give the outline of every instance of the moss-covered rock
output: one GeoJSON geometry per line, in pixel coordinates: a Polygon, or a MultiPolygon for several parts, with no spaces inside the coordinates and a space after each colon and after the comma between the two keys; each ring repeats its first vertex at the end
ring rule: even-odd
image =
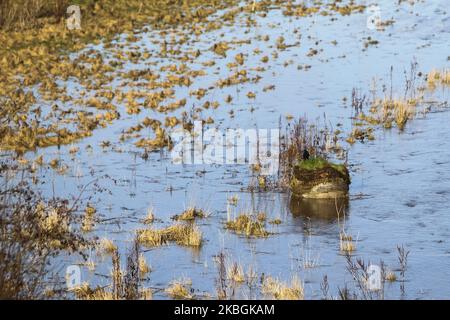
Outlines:
{"type": "Polygon", "coordinates": [[[350,183],[350,176],[348,170],[345,165],[334,164],[321,158],[313,158],[315,159],[306,160],[299,162],[293,169],[293,176],[290,183],[291,192],[297,197],[317,199],[326,199],[347,197],[350,183]]]}

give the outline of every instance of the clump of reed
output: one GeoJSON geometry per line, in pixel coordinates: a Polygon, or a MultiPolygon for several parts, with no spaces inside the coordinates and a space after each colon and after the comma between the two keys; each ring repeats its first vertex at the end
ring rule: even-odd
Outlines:
{"type": "Polygon", "coordinates": [[[117,247],[112,240],[106,238],[102,238],[99,243],[99,248],[101,253],[105,255],[113,255],[116,250],[117,252],[117,247]]]}
{"type": "Polygon", "coordinates": [[[385,278],[386,281],[393,282],[397,281],[397,276],[394,272],[390,271],[386,273],[385,278]]]}
{"type": "Polygon", "coordinates": [[[192,290],[192,281],[189,279],[180,279],[172,282],[171,283],[168,288],[165,289],[165,291],[171,298],[188,300],[193,299],[192,290]]]}
{"type": "Polygon", "coordinates": [[[350,235],[349,235],[342,230],[340,233],[340,251],[347,253],[350,253],[356,250],[356,242],[353,241],[353,237],[350,235]]]}
{"type": "Polygon", "coordinates": [[[194,206],[187,208],[184,212],[179,215],[175,215],[173,218],[174,220],[191,221],[195,220],[197,218],[204,218],[209,214],[203,210],[194,206]]]}
{"type": "MultiPolygon", "coordinates": [[[[419,107],[423,105],[423,100],[423,88],[417,85],[418,77],[421,73],[417,71],[418,66],[416,62],[412,62],[409,72],[405,71],[405,79],[404,92],[401,94],[394,94],[393,87],[393,69],[391,66],[391,73],[390,77],[391,81],[389,92],[386,85],[383,86],[383,91],[384,97],[379,97],[375,82],[371,89],[372,99],[367,99],[366,95],[362,95],[354,88],[352,98],[352,108],[355,112],[353,125],[359,127],[354,129],[347,142],[353,143],[356,139],[364,142],[365,138],[373,137],[369,131],[378,126],[389,129],[396,125],[399,130],[404,130],[407,123],[415,117],[419,107]],[[364,110],[365,107],[369,110],[364,110]],[[367,126],[364,128],[360,127],[367,126]]],[[[446,70],[442,71],[432,70],[427,77],[428,87],[433,88],[438,84],[450,84],[450,71],[446,70]]]]}
{"type": "Polygon", "coordinates": [[[227,278],[235,283],[239,284],[245,282],[245,275],[244,270],[241,264],[234,262],[235,263],[228,264],[226,268],[227,278]]]}
{"type": "Polygon", "coordinates": [[[77,287],[72,289],[73,292],[77,298],[77,299],[84,300],[114,300],[114,297],[111,291],[107,290],[104,288],[91,288],[88,283],[82,283],[81,285],[77,287]]]}
{"type": "Polygon", "coordinates": [[[282,224],[282,220],[280,218],[276,218],[274,219],[270,221],[269,220],[269,224],[275,225],[279,225],[282,224]]]}
{"type": "Polygon", "coordinates": [[[140,276],[141,278],[145,278],[146,275],[152,271],[150,266],[149,266],[145,257],[142,253],[139,256],[138,261],[140,276]]]}
{"type": "Polygon", "coordinates": [[[174,242],[178,244],[183,246],[194,247],[200,247],[202,243],[202,233],[200,229],[194,224],[178,224],[162,229],[148,229],[138,230],[137,234],[138,236],[138,241],[143,245],[147,247],[156,247],[164,245],[170,242],[174,242]]]}
{"type": "Polygon", "coordinates": [[[434,88],[438,85],[446,85],[446,86],[450,85],[450,71],[449,69],[445,69],[440,71],[435,69],[434,69],[428,73],[427,77],[427,81],[428,85],[430,88],[434,88]]]}
{"type": "Polygon", "coordinates": [[[350,137],[352,137],[356,140],[364,141],[365,139],[369,140],[373,140],[373,136],[372,134],[373,128],[370,126],[382,126],[387,129],[391,128],[395,123],[400,130],[404,129],[408,121],[414,118],[418,101],[414,99],[392,98],[385,98],[383,99],[376,99],[371,103],[370,112],[367,114],[363,112],[358,115],[356,119],[362,123],[355,123],[360,126],[364,124],[370,125],[368,128],[354,128],[350,137]]]}
{"type": "Polygon", "coordinates": [[[402,130],[404,129],[407,122],[407,121],[413,117],[415,113],[413,107],[410,103],[406,103],[402,102],[400,103],[396,103],[394,107],[395,113],[395,121],[399,129],[402,130]]]}
{"type": "Polygon", "coordinates": [[[147,209],[147,214],[143,221],[144,224],[152,224],[155,220],[155,216],[153,207],[151,207],[147,209]]]}
{"type": "Polygon", "coordinates": [[[304,289],[302,284],[298,277],[293,277],[290,284],[287,284],[277,279],[270,277],[264,279],[262,287],[262,292],[267,295],[268,295],[277,300],[304,300],[304,289]]]}
{"type": "Polygon", "coordinates": [[[343,216],[343,220],[341,224],[341,218],[342,208],[337,207],[337,201],[336,203],[336,209],[338,220],[340,247],[340,251],[348,255],[349,254],[356,250],[356,242],[351,235],[347,233],[345,223],[345,215],[343,216]]]}
{"type": "Polygon", "coordinates": [[[259,218],[249,213],[242,213],[236,217],[226,222],[226,228],[238,234],[244,235],[248,237],[266,237],[271,234],[265,229],[265,216],[263,221],[260,216],[259,218]]]}
{"type": "Polygon", "coordinates": [[[407,122],[415,116],[415,108],[417,104],[415,100],[393,99],[386,99],[381,102],[380,107],[382,111],[382,115],[381,122],[386,128],[386,124],[391,124],[389,123],[395,122],[400,130],[403,130],[407,122]]]}

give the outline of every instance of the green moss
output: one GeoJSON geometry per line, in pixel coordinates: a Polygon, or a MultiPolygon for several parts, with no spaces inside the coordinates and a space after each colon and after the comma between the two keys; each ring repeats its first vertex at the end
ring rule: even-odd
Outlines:
{"type": "Polygon", "coordinates": [[[346,174],[346,166],[343,164],[335,164],[330,162],[325,159],[318,157],[316,158],[312,158],[308,160],[304,160],[299,162],[297,165],[299,169],[304,170],[309,170],[311,171],[325,168],[326,167],[331,167],[340,172],[343,174],[346,174]]]}

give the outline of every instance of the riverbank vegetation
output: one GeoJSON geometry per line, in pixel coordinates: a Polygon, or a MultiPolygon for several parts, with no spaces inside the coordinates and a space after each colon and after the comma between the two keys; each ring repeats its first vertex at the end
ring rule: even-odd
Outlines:
{"type": "MultiPolygon", "coordinates": [[[[26,179],[21,178],[20,171],[15,172],[2,165],[0,167],[1,182],[0,189],[0,299],[41,299],[46,298],[48,292],[47,287],[55,281],[54,277],[58,275],[54,259],[63,254],[84,255],[85,250],[93,246],[93,242],[84,237],[80,227],[80,218],[77,212],[77,204],[71,203],[65,199],[46,199],[29,184],[26,179]]],[[[53,291],[61,290],[57,284],[53,291]]],[[[63,290],[58,293],[64,294],[63,290]]]]}

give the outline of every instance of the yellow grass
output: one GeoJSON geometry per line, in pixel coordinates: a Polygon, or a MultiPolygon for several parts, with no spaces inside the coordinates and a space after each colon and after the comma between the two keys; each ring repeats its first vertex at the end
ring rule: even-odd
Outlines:
{"type": "Polygon", "coordinates": [[[175,299],[186,299],[184,300],[192,299],[193,297],[191,293],[191,289],[192,283],[190,279],[180,279],[182,280],[177,280],[173,281],[165,291],[169,296],[175,299]]]}
{"type": "Polygon", "coordinates": [[[304,289],[302,284],[298,278],[296,277],[293,278],[290,285],[287,284],[277,279],[271,277],[267,277],[263,283],[262,289],[263,293],[268,295],[277,300],[304,300],[304,289]]]}
{"type": "Polygon", "coordinates": [[[151,270],[150,266],[148,265],[146,260],[143,254],[141,253],[139,256],[139,261],[138,259],[139,266],[139,270],[140,276],[141,278],[145,278],[146,274],[147,274],[152,271],[151,270]]]}
{"type": "Polygon", "coordinates": [[[203,218],[207,216],[207,214],[204,210],[194,207],[190,207],[184,211],[181,215],[174,216],[175,221],[176,220],[191,221],[196,219],[197,218],[203,218]]]}
{"type": "Polygon", "coordinates": [[[170,242],[174,242],[180,245],[186,246],[197,247],[201,246],[202,242],[202,233],[196,225],[192,224],[177,224],[163,229],[150,229],[138,230],[138,241],[143,245],[147,247],[155,247],[160,246],[166,244],[170,242]]]}
{"type": "Polygon", "coordinates": [[[239,263],[235,262],[236,263],[229,264],[226,269],[227,274],[227,278],[232,281],[236,283],[241,283],[245,282],[245,276],[243,268],[239,263]]]}
{"type": "Polygon", "coordinates": [[[278,225],[282,224],[282,220],[278,218],[274,219],[270,221],[269,222],[269,223],[274,225],[278,225]]]}
{"type": "Polygon", "coordinates": [[[91,289],[88,283],[84,283],[79,286],[75,288],[72,289],[72,290],[77,298],[83,300],[114,300],[114,298],[112,292],[108,291],[103,288],[91,289]]]}
{"type": "Polygon", "coordinates": [[[102,238],[100,241],[100,244],[99,244],[101,252],[107,255],[111,255],[117,250],[117,246],[110,240],[106,238],[102,238]]]}
{"type": "Polygon", "coordinates": [[[96,267],[96,263],[91,259],[90,259],[84,263],[84,266],[86,266],[90,272],[94,272],[96,267]]]}
{"type": "Polygon", "coordinates": [[[352,236],[347,234],[345,231],[341,231],[340,234],[340,250],[343,252],[350,253],[356,250],[356,244],[353,240],[352,236]]]}
{"type": "Polygon", "coordinates": [[[149,288],[144,288],[141,292],[142,300],[152,300],[153,298],[153,293],[151,289],[149,288]]]}
{"type": "Polygon", "coordinates": [[[262,222],[266,221],[267,217],[267,214],[264,212],[259,212],[257,215],[257,220],[258,220],[262,222]]]}
{"type": "Polygon", "coordinates": [[[154,210],[153,207],[151,207],[147,209],[147,214],[145,218],[144,219],[144,223],[146,224],[150,224],[154,222],[155,218],[154,210]]]}
{"type": "Polygon", "coordinates": [[[435,69],[434,69],[428,73],[427,80],[429,87],[433,88],[440,84],[441,85],[450,85],[450,71],[449,69],[445,69],[440,71],[435,69]]]}
{"type": "MultiPolygon", "coordinates": [[[[266,237],[270,234],[265,230],[264,221],[262,221],[256,217],[256,218],[249,214],[243,213],[233,220],[226,222],[226,228],[233,231],[238,234],[242,234],[248,237],[266,237]]],[[[262,219],[262,216],[258,217],[262,219]]]]}
{"type": "Polygon", "coordinates": [[[408,120],[412,118],[414,115],[413,107],[408,103],[403,101],[394,101],[393,104],[394,104],[395,120],[397,127],[401,130],[403,130],[408,120]]]}
{"type": "Polygon", "coordinates": [[[375,120],[377,123],[381,123],[385,128],[390,128],[394,121],[400,130],[403,130],[407,122],[412,119],[415,115],[415,108],[418,102],[401,99],[384,99],[379,105],[375,104],[373,107],[380,111],[380,115],[379,119],[375,120]]]}
{"type": "Polygon", "coordinates": [[[395,273],[393,272],[388,272],[385,277],[386,280],[390,282],[395,282],[397,279],[397,277],[395,273]]]}

